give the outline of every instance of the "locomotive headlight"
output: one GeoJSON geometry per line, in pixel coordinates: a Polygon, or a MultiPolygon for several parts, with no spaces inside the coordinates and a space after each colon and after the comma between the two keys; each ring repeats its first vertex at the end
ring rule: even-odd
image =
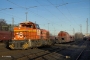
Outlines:
{"type": "Polygon", "coordinates": [[[28,43],[24,43],[22,47],[24,48],[22,49],[27,49],[29,47],[28,43]]]}
{"type": "Polygon", "coordinates": [[[9,47],[12,49],[14,49],[14,44],[10,44],[9,47]]]}

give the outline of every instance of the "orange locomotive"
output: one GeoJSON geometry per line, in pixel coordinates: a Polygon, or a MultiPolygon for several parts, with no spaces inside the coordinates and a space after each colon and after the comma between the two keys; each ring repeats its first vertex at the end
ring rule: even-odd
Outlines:
{"type": "Polygon", "coordinates": [[[14,35],[11,42],[9,42],[9,47],[12,49],[28,49],[30,46],[30,48],[43,46],[44,45],[50,45],[54,42],[53,41],[49,39],[49,32],[47,30],[41,29],[40,29],[38,24],[31,22],[22,22],[24,23],[20,23],[18,27],[14,27],[14,29],[13,33],[14,31],[13,35],[14,35]]]}

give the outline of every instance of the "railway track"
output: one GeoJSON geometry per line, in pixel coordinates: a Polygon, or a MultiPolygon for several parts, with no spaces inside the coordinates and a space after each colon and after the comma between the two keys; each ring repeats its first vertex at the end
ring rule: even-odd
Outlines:
{"type": "Polygon", "coordinates": [[[52,60],[53,59],[53,60],[61,59],[61,58],[63,59],[62,57],[63,55],[56,53],[57,51],[60,51],[64,49],[56,48],[55,47],[51,47],[42,50],[44,50],[36,53],[32,53],[33,54],[25,55],[26,56],[21,57],[14,60],[24,60],[24,59],[27,59],[27,60],[52,60]],[[51,48],[51,49],[50,48],[51,48]]]}
{"type": "Polygon", "coordinates": [[[83,49],[77,57],[76,60],[79,60],[82,54],[85,49],[83,49]]]}
{"type": "MultiPolygon", "coordinates": [[[[82,43],[78,44],[78,48],[75,49],[73,53],[71,53],[71,54],[70,57],[71,55],[71,60],[80,60],[80,59],[84,60],[80,57],[82,56],[84,51],[86,50],[87,46],[87,41],[83,41],[85,42],[80,42],[82,43]]],[[[83,55],[83,57],[84,57],[84,56],[83,55]]]]}
{"type": "Polygon", "coordinates": [[[88,47],[88,45],[90,46],[90,41],[85,41],[85,43],[83,43],[83,45],[80,47],[85,46],[85,48],[82,49],[82,51],[79,53],[79,55],[77,56],[76,60],[89,60],[90,59],[90,49],[87,48],[90,48],[90,47],[88,47]],[[88,50],[87,50],[88,49],[88,50]],[[88,52],[88,53],[87,53],[88,52]]]}
{"type": "Polygon", "coordinates": [[[23,50],[9,50],[5,48],[1,47],[2,51],[0,51],[0,60],[68,60],[66,59],[75,60],[80,60],[82,58],[83,52],[87,49],[85,49],[87,45],[87,41],[86,43],[84,43],[85,41],[80,42],[82,43],[78,42],[72,42],[72,45],[71,43],[65,44],[55,44],[54,46],[46,47],[39,48],[37,49],[38,48],[33,49],[23,50]],[[74,46],[75,45],[77,46],[74,46]]]}
{"type": "Polygon", "coordinates": [[[70,60],[86,60],[90,59],[89,56],[90,58],[90,50],[89,45],[90,47],[90,41],[86,41],[83,40],[79,41],[66,44],[59,44],[61,45],[57,44],[57,46],[61,46],[67,48],[63,50],[58,52],[57,53],[61,54],[70,60]],[[88,53],[89,53],[89,54],[88,55],[88,53]],[[86,56],[85,57],[85,55],[86,55],[86,56]]]}
{"type": "MultiPolygon", "coordinates": [[[[79,60],[81,56],[86,48],[83,48],[82,50],[77,57],[76,60],[79,60]]],[[[87,46],[86,41],[82,44],[82,45],[87,46]]],[[[81,47],[82,47],[83,46],[81,46],[81,47]]]]}
{"type": "Polygon", "coordinates": [[[8,60],[6,59],[11,60],[41,60],[39,59],[44,60],[51,60],[51,59],[55,60],[60,59],[64,59],[63,55],[56,53],[57,52],[62,50],[66,48],[59,48],[55,46],[51,46],[53,47],[48,47],[36,49],[20,50],[8,50],[1,52],[0,53],[0,57],[1,55],[0,59],[3,60],[8,60]]]}

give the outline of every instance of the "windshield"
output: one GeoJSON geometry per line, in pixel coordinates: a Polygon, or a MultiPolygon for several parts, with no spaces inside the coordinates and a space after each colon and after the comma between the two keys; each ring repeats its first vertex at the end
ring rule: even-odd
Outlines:
{"type": "Polygon", "coordinates": [[[36,23],[36,28],[39,29],[40,29],[39,25],[37,24],[36,23]]]}

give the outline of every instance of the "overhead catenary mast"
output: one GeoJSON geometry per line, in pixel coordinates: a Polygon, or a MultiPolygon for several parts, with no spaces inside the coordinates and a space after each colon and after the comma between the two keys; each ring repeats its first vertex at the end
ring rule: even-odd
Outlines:
{"type": "Polygon", "coordinates": [[[14,18],[12,16],[12,24],[11,28],[12,26],[11,30],[13,30],[14,24],[14,18]]]}
{"type": "Polygon", "coordinates": [[[49,24],[51,23],[48,23],[48,32],[49,30],[49,24]]]}
{"type": "Polygon", "coordinates": [[[80,31],[82,34],[82,25],[80,23],[80,31]]]}
{"type": "Polygon", "coordinates": [[[87,24],[86,33],[88,36],[88,17],[86,23],[87,24]]]}
{"type": "Polygon", "coordinates": [[[27,20],[27,16],[28,12],[24,13],[26,14],[26,22],[27,20]]]}
{"type": "MultiPolygon", "coordinates": [[[[34,7],[29,7],[25,9],[28,10],[29,8],[33,8],[38,6],[32,6],[34,7]]],[[[25,12],[26,16],[26,23],[27,21],[27,16],[28,12],[25,12]]]]}
{"type": "Polygon", "coordinates": [[[73,27],[73,36],[75,33],[75,29],[73,27]]]}

